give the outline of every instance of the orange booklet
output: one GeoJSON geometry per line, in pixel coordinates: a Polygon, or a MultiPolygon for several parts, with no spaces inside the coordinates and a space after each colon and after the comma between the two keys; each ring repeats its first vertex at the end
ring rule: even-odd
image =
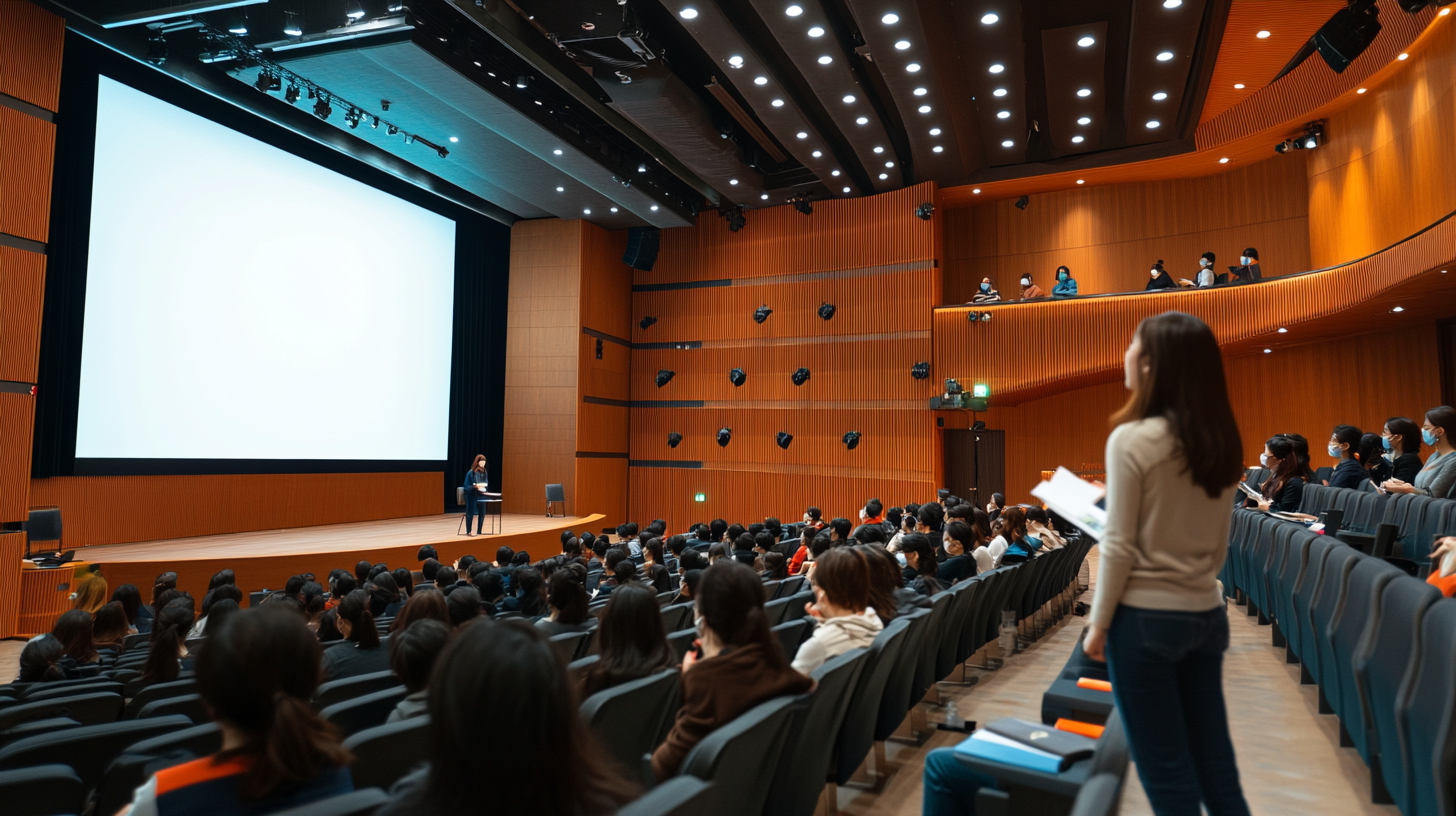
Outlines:
{"type": "Polygon", "coordinates": [[[1099,739],[1105,730],[1105,726],[1098,725],[1062,718],[1058,718],[1055,724],[1056,729],[1078,734],[1094,739],[1099,739]]]}
{"type": "Polygon", "coordinates": [[[1112,691],[1111,683],[1108,681],[1084,677],[1077,680],[1077,686],[1081,688],[1108,692],[1112,691]]]}

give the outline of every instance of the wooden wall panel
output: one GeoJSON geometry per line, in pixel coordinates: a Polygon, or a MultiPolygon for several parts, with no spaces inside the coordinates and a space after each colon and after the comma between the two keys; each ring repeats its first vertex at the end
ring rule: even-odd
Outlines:
{"type": "MultiPolygon", "coordinates": [[[[577,452],[612,453],[626,454],[629,449],[629,408],[625,405],[607,405],[583,401],[578,407],[578,429],[577,452]]],[[[592,508],[593,513],[606,511],[592,508]]],[[[578,468],[582,462],[578,459],[578,468]]]]}
{"type": "Polygon", "coordinates": [[[0,246],[0,380],[27,383],[36,382],[46,260],[44,255],[0,246]]]}
{"type": "Polygon", "coordinates": [[[52,169],[55,140],[55,124],[0,105],[0,144],[4,144],[4,151],[0,158],[0,232],[40,242],[47,241],[52,169]]]}
{"type": "Polygon", "coordinates": [[[542,512],[545,483],[563,483],[567,496],[567,512],[575,512],[574,489],[580,315],[581,221],[542,220],[517,222],[512,229],[502,473],[505,512],[542,512]]]}
{"type": "Polygon", "coordinates": [[[625,403],[630,396],[631,349],[623,343],[632,338],[632,269],[622,261],[627,239],[626,231],[611,232],[583,223],[582,230],[579,360],[575,487],[578,513],[603,513],[603,525],[613,527],[627,520],[628,486],[627,452],[629,444],[630,413],[625,403]],[[590,458],[582,453],[611,453],[621,458],[590,458]],[[609,406],[588,399],[614,401],[609,406]],[[606,337],[592,336],[588,331],[602,332],[606,337]],[[601,347],[601,359],[597,358],[597,345],[601,347]]]}
{"type": "Polygon", "coordinates": [[[1319,267],[1357,258],[1391,245],[1456,209],[1456,97],[1456,27],[1446,17],[1411,50],[1411,58],[1399,64],[1391,76],[1361,97],[1358,103],[1331,117],[1326,127],[1327,144],[1311,154],[1309,166],[1310,245],[1313,262],[1319,267]]]}
{"type": "MultiPolygon", "coordinates": [[[[627,458],[578,458],[576,465],[576,494],[578,504],[604,516],[600,524],[594,526],[590,531],[597,533],[608,527],[614,528],[628,520],[628,487],[629,483],[628,462],[627,458]]],[[[576,529],[579,536],[585,529],[576,529]]]]}
{"type": "Polygon", "coordinates": [[[197,476],[73,477],[30,480],[30,502],[37,506],[59,506],[62,512],[65,549],[85,546],[437,514],[441,512],[439,472],[419,473],[281,474],[197,476]]]}
{"type": "Polygon", "coordinates": [[[26,533],[17,531],[13,532],[0,532],[0,638],[14,637],[19,631],[18,621],[22,603],[21,568],[25,545],[26,533]]]}
{"type": "Polygon", "coordinates": [[[1238,263],[1238,255],[1249,245],[1259,249],[1266,278],[1310,270],[1305,151],[1266,160],[1216,176],[1080,188],[1036,196],[1025,211],[1017,210],[1009,199],[946,211],[946,259],[943,279],[946,303],[969,303],[984,276],[990,276],[1005,298],[1019,298],[1019,277],[1028,272],[1049,294],[1057,265],[1069,265],[1083,295],[1143,290],[1152,264],[1161,258],[1172,276],[1194,279],[1202,252],[1216,252],[1219,271],[1238,263]]]}
{"type": "Polygon", "coordinates": [[[0,93],[22,100],[54,112],[58,110],[64,34],[64,20],[24,0],[8,0],[0,3],[0,93]]]}
{"type": "Polygon", "coordinates": [[[610,232],[582,222],[582,242],[581,257],[582,269],[580,302],[582,326],[625,340],[632,338],[632,314],[631,291],[633,270],[622,261],[627,241],[627,231],[610,232]]]}
{"type": "Polygon", "coordinates": [[[28,497],[32,448],[32,431],[34,419],[35,398],[27,393],[0,392],[0,521],[24,521],[30,505],[28,497]]]}

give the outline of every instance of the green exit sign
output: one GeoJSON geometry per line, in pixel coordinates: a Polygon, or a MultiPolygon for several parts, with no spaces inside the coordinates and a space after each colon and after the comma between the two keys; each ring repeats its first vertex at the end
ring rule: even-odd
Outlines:
{"type": "Polygon", "coordinates": [[[973,387],[972,396],[976,398],[985,398],[989,397],[989,387],[984,384],[974,384],[973,387]]]}
{"type": "Polygon", "coordinates": [[[706,493],[699,492],[694,495],[694,502],[705,502],[706,498],[706,493]]]}

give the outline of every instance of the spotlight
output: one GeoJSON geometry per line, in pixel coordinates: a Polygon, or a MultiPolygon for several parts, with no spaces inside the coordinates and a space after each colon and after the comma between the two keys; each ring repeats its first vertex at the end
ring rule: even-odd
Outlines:
{"type": "Polygon", "coordinates": [[[946,378],[944,381],[944,397],[949,398],[961,395],[964,392],[962,386],[953,378],[946,378]]]}
{"type": "Polygon", "coordinates": [[[300,97],[300,89],[296,84],[290,83],[290,84],[285,92],[284,99],[290,104],[295,104],[300,97]]]}
{"type": "Polygon", "coordinates": [[[391,136],[397,135],[399,131],[398,127],[392,124],[388,124],[386,128],[387,134],[391,136]]]}
{"type": "Polygon", "coordinates": [[[670,432],[668,436],[668,441],[667,443],[670,448],[676,448],[681,443],[683,436],[677,432],[670,432]]]}
{"type": "Polygon", "coordinates": [[[746,373],[740,368],[733,368],[729,374],[729,379],[735,387],[741,387],[746,381],[746,373]]]}
{"type": "Polygon", "coordinates": [[[357,21],[366,14],[358,0],[349,0],[345,4],[346,16],[350,23],[357,21]]]}
{"type": "Polygon", "coordinates": [[[399,0],[389,0],[387,7],[387,11],[390,13],[398,13],[404,9],[404,3],[399,0]]]}
{"type": "Polygon", "coordinates": [[[912,366],[911,374],[914,379],[919,380],[929,379],[930,371],[930,365],[928,361],[918,362],[912,366]]]}
{"type": "Polygon", "coordinates": [[[248,33],[248,20],[246,10],[238,9],[230,16],[228,26],[228,32],[238,36],[246,36],[248,33]]]}
{"type": "Polygon", "coordinates": [[[272,86],[272,81],[269,72],[265,70],[261,70],[256,77],[254,85],[255,89],[261,92],[267,93],[272,86]]]}
{"type": "Polygon", "coordinates": [[[659,321],[655,316],[644,316],[639,322],[640,329],[645,330],[659,321]]]}
{"type": "Polygon", "coordinates": [[[356,129],[360,123],[361,119],[361,114],[357,108],[352,108],[344,115],[344,120],[350,129],[356,129]]]}
{"type": "Polygon", "coordinates": [[[1025,195],[1019,197],[1015,203],[1016,208],[1024,211],[1029,204],[1029,196],[1025,195]]]}
{"type": "MultiPolygon", "coordinates": [[[[742,207],[740,206],[724,211],[720,210],[720,212],[727,221],[730,232],[736,232],[742,229],[746,224],[746,217],[742,207]]],[[[627,183],[630,187],[630,178],[627,183]]]]}
{"type": "Polygon", "coordinates": [[[1341,73],[1348,68],[1352,61],[1367,49],[1383,28],[1377,18],[1379,12],[1374,0],[1358,0],[1339,10],[1310,38],[1315,49],[1335,73],[1341,73]]]}
{"type": "Polygon", "coordinates": [[[440,158],[447,158],[449,154],[449,150],[442,146],[437,148],[437,153],[440,158]]]}
{"type": "Polygon", "coordinates": [[[525,89],[529,87],[529,77],[525,75],[518,75],[515,81],[515,87],[518,89],[525,89]]]}
{"type": "Polygon", "coordinates": [[[753,320],[758,324],[763,324],[771,314],[773,310],[771,309],[765,304],[757,308],[753,315],[753,320]]]}
{"type": "Polygon", "coordinates": [[[380,125],[380,120],[378,116],[372,117],[371,128],[374,129],[378,129],[380,125]]]}
{"type": "Polygon", "coordinates": [[[810,379],[810,370],[805,367],[799,367],[792,375],[792,380],[795,386],[801,386],[810,379]]]}
{"type": "Polygon", "coordinates": [[[732,432],[730,428],[724,427],[717,432],[716,438],[717,442],[720,447],[725,447],[731,442],[732,432]]]}
{"type": "Polygon", "coordinates": [[[149,34],[146,61],[155,66],[162,66],[168,60],[168,48],[164,35],[159,31],[154,31],[149,34]]]}
{"type": "Polygon", "coordinates": [[[915,213],[916,217],[922,220],[931,220],[935,209],[933,204],[929,202],[925,202],[916,207],[915,213]]]}
{"type": "Polygon", "coordinates": [[[826,302],[821,304],[817,311],[819,317],[823,320],[827,321],[833,318],[836,312],[836,308],[834,304],[826,302]]]}
{"type": "Polygon", "coordinates": [[[844,434],[842,438],[843,443],[849,451],[856,449],[861,439],[861,434],[856,431],[849,431],[844,434]]]}
{"type": "Polygon", "coordinates": [[[326,96],[320,95],[317,100],[314,107],[314,114],[319,118],[323,120],[327,120],[331,114],[332,109],[326,96]]]}
{"type": "Polygon", "coordinates": [[[789,447],[793,439],[793,435],[782,431],[777,434],[776,443],[781,449],[787,450],[789,447]]]}
{"type": "Polygon", "coordinates": [[[648,172],[648,166],[644,163],[640,163],[636,171],[640,174],[648,172]]]}
{"type": "Polygon", "coordinates": [[[301,14],[295,11],[285,11],[285,23],[283,29],[283,33],[287,36],[297,37],[302,36],[303,32],[301,14]]]}
{"type": "Polygon", "coordinates": [[[796,211],[802,214],[807,215],[811,214],[813,210],[809,197],[806,193],[799,193],[789,199],[789,203],[791,203],[796,211]]]}
{"type": "Polygon", "coordinates": [[[986,430],[986,423],[982,420],[976,420],[973,424],[971,430],[976,431],[986,430]]]}
{"type": "Polygon", "coordinates": [[[675,372],[670,370],[662,369],[657,374],[655,380],[656,385],[660,388],[663,387],[670,382],[675,375],[675,372]]]}

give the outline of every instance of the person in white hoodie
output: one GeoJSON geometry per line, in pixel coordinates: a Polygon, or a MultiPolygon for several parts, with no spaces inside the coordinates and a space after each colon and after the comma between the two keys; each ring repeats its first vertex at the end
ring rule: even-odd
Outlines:
{"type": "Polygon", "coordinates": [[[812,578],[815,601],[805,605],[809,619],[815,622],[815,628],[809,639],[801,645],[792,663],[793,669],[807,675],[832,658],[858,647],[868,647],[883,627],[879,617],[869,603],[871,574],[866,558],[851,547],[833,547],[818,557],[812,578]]]}

